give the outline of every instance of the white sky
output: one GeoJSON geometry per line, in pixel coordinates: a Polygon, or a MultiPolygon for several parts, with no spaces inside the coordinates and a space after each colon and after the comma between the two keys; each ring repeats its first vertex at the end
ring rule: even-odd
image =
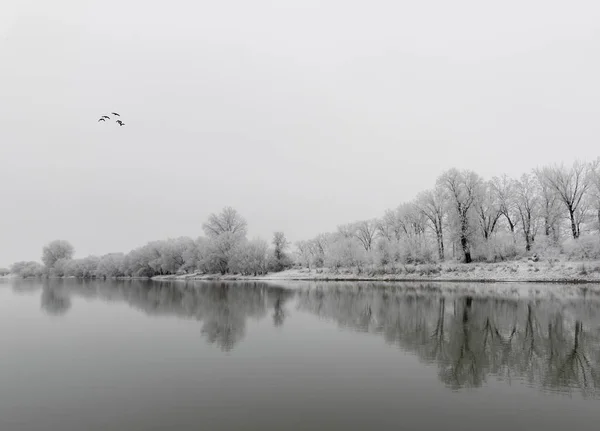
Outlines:
{"type": "Polygon", "coordinates": [[[335,229],[338,224],[377,216],[434,184],[435,178],[448,167],[471,168],[487,178],[505,172],[514,177],[540,164],[596,158],[600,153],[600,3],[593,0],[507,0],[500,2],[456,0],[387,1],[323,0],[120,1],[106,0],[3,0],[0,15],[0,267],[18,260],[39,259],[42,245],[56,238],[72,241],[79,256],[129,250],[150,240],[184,235],[197,237],[208,214],[231,204],[248,220],[250,235],[269,238],[274,230],[282,230],[294,241],[335,229]],[[96,122],[100,114],[119,111],[126,127],[96,122]]]}

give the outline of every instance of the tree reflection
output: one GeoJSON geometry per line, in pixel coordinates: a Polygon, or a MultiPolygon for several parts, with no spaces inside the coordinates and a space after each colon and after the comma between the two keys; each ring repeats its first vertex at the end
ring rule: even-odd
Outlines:
{"type": "Polygon", "coordinates": [[[71,301],[67,291],[59,286],[49,284],[45,284],[43,287],[41,297],[41,308],[47,313],[51,315],[65,315],[71,306],[71,301]]]}
{"type": "Polygon", "coordinates": [[[214,344],[226,352],[232,349],[245,337],[247,319],[261,319],[267,317],[272,309],[274,324],[282,325],[285,318],[285,303],[294,295],[291,290],[263,283],[252,282],[240,283],[196,283],[149,282],[137,280],[107,283],[100,281],[81,281],[71,280],[60,287],[46,284],[42,292],[42,307],[49,312],[66,312],[70,305],[69,295],[78,295],[90,298],[96,297],[107,301],[126,302],[132,307],[154,316],[175,316],[196,320],[202,323],[200,332],[209,344],[214,344]]]}
{"type": "Polygon", "coordinates": [[[570,301],[546,300],[528,300],[453,295],[443,295],[426,285],[416,288],[411,286],[375,285],[369,287],[343,286],[328,288],[317,284],[314,289],[305,289],[299,293],[298,307],[356,330],[381,334],[387,342],[418,355],[422,360],[437,364],[440,380],[453,389],[481,386],[490,376],[506,381],[519,380],[533,386],[555,391],[579,391],[585,395],[600,396],[600,301],[580,299],[570,301]]]}

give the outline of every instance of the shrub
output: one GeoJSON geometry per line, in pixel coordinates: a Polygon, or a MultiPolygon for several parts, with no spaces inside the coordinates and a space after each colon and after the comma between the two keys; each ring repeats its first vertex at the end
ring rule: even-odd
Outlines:
{"type": "Polygon", "coordinates": [[[10,269],[11,273],[23,278],[41,276],[45,274],[45,267],[41,264],[37,262],[31,261],[27,262],[23,261],[21,262],[17,262],[12,265],[10,269]]]}
{"type": "Polygon", "coordinates": [[[562,244],[563,251],[569,258],[574,260],[579,259],[596,259],[600,258],[600,241],[598,237],[599,236],[587,234],[586,235],[582,235],[577,239],[572,238],[565,240],[562,244]]]}

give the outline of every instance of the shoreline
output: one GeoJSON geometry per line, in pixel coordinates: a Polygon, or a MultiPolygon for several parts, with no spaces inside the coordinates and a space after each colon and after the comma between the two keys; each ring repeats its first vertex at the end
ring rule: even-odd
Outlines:
{"type": "MultiPolygon", "coordinates": [[[[383,282],[387,283],[416,282],[461,283],[470,283],[493,284],[501,283],[505,284],[516,283],[543,284],[596,284],[600,285],[600,279],[580,279],[576,278],[556,279],[486,279],[464,278],[457,278],[449,279],[425,277],[411,278],[369,277],[301,277],[280,277],[260,276],[220,276],[216,275],[194,276],[179,276],[168,275],[164,276],[156,276],[146,279],[153,281],[249,281],[280,282],[293,281],[318,282],[383,282]]],[[[124,280],[128,280],[132,278],[118,278],[124,280]]]]}
{"type": "MultiPolygon", "coordinates": [[[[323,268],[309,270],[305,268],[296,268],[258,276],[235,274],[212,274],[196,273],[176,275],[159,275],[152,277],[137,277],[123,276],[106,278],[120,280],[186,281],[249,281],[282,282],[290,281],[329,282],[427,282],[454,283],[479,283],[483,284],[502,283],[571,284],[600,284],[600,261],[569,261],[547,260],[535,262],[522,260],[496,263],[473,263],[469,264],[444,262],[435,264],[402,265],[386,270],[370,268],[359,272],[354,268],[341,268],[334,270],[323,268]]],[[[0,276],[0,280],[11,280],[20,278],[13,274],[0,276]]],[[[73,277],[47,277],[51,278],[75,278],[73,277]]],[[[101,276],[90,279],[101,280],[101,276]]]]}
{"type": "Polygon", "coordinates": [[[569,284],[600,284],[600,262],[565,262],[551,265],[547,262],[511,262],[508,263],[458,264],[418,265],[405,267],[402,273],[386,273],[374,275],[360,275],[347,269],[335,272],[324,269],[310,271],[306,269],[291,269],[280,272],[256,276],[249,276],[229,274],[202,274],[168,275],[151,277],[156,281],[315,281],[324,282],[328,281],[365,282],[432,282],[455,283],[524,283],[569,284]]]}

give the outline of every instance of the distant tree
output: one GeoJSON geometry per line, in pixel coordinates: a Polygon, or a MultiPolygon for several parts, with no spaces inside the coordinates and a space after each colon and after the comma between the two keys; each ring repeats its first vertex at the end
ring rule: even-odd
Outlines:
{"type": "Polygon", "coordinates": [[[69,265],[72,261],[72,259],[60,258],[52,266],[49,271],[49,275],[55,277],[62,277],[68,275],[69,265]]]}
{"type": "Polygon", "coordinates": [[[236,253],[239,246],[246,241],[247,224],[244,218],[234,209],[230,207],[226,207],[218,214],[211,214],[207,222],[203,224],[203,228],[206,234],[209,238],[209,243],[207,248],[206,265],[211,271],[216,271],[224,274],[230,271],[230,262],[236,253]]]}
{"type": "MultiPolygon", "coordinates": [[[[487,241],[495,231],[498,221],[502,214],[501,204],[497,199],[497,195],[494,191],[494,187],[492,183],[488,182],[486,183],[482,183],[477,194],[474,204],[482,236],[487,241]]],[[[512,226],[511,233],[514,229],[514,223],[512,226]]]]}
{"type": "Polygon", "coordinates": [[[327,267],[336,269],[356,267],[359,273],[360,273],[366,262],[366,253],[363,246],[355,237],[351,238],[347,238],[339,235],[336,239],[329,244],[325,262],[327,267]]]}
{"type": "Polygon", "coordinates": [[[443,227],[446,199],[442,189],[438,186],[432,190],[425,191],[419,194],[416,201],[416,205],[421,212],[427,219],[435,235],[438,249],[438,256],[441,262],[445,258],[444,246],[443,227]]]}
{"type": "Polygon", "coordinates": [[[291,260],[285,251],[289,248],[289,243],[286,238],[283,232],[275,232],[273,238],[272,243],[274,248],[273,251],[273,262],[272,269],[275,271],[281,271],[290,267],[291,265],[291,260]]]}
{"type": "Polygon", "coordinates": [[[10,270],[7,268],[0,268],[0,276],[5,276],[10,274],[10,270]]]}
{"type": "Polygon", "coordinates": [[[536,169],[533,171],[535,180],[536,180],[540,199],[540,217],[542,218],[544,227],[543,232],[546,237],[551,238],[554,242],[558,241],[559,230],[558,226],[560,217],[560,201],[556,192],[552,186],[546,181],[543,169],[536,169]]]}
{"type": "Polygon", "coordinates": [[[122,253],[112,253],[103,256],[99,259],[96,270],[97,276],[105,278],[110,277],[115,277],[124,276],[125,274],[124,264],[125,260],[125,255],[122,253]]]}
{"type": "Polygon", "coordinates": [[[19,277],[25,278],[32,277],[38,277],[44,275],[45,269],[43,265],[37,262],[33,261],[21,261],[13,264],[10,268],[10,272],[15,275],[19,277]]]}
{"type": "Polygon", "coordinates": [[[579,227],[577,221],[577,212],[583,202],[584,203],[583,199],[590,186],[588,166],[584,163],[577,161],[569,168],[559,165],[544,167],[541,171],[541,178],[548,186],[556,192],[559,199],[564,205],[568,211],[571,227],[572,236],[575,240],[579,237],[580,233],[579,227]]]}
{"type": "Polygon", "coordinates": [[[213,238],[222,234],[227,233],[238,236],[245,237],[247,233],[247,222],[233,207],[226,207],[218,214],[211,214],[207,222],[203,224],[203,230],[209,238],[213,238]]]}
{"type": "Polygon", "coordinates": [[[456,169],[451,169],[441,175],[436,182],[438,186],[445,190],[451,211],[456,220],[456,225],[458,239],[464,256],[464,261],[469,264],[472,260],[470,246],[470,239],[472,231],[472,227],[470,223],[470,216],[481,185],[481,179],[475,172],[469,171],[460,171],[456,169]]]}
{"type": "Polygon", "coordinates": [[[355,223],[353,231],[355,236],[360,242],[363,247],[367,252],[371,250],[374,242],[377,236],[377,220],[366,220],[355,223]]]}
{"type": "Polygon", "coordinates": [[[176,274],[181,270],[185,271],[186,263],[186,256],[188,259],[192,256],[188,253],[195,248],[194,240],[188,237],[180,237],[173,239],[169,239],[163,242],[159,250],[161,271],[168,274],[176,274]]]}
{"type": "Polygon", "coordinates": [[[65,273],[64,275],[77,277],[78,278],[92,278],[96,276],[100,258],[96,256],[89,256],[81,259],[67,260],[66,262],[65,273]]]}
{"type": "Polygon", "coordinates": [[[511,179],[504,173],[502,176],[493,178],[489,185],[494,196],[494,200],[497,204],[500,215],[503,216],[507,223],[511,234],[514,234],[519,217],[517,206],[515,200],[515,181],[511,179]]]}
{"type": "Polygon", "coordinates": [[[210,272],[218,272],[224,275],[232,270],[230,263],[235,256],[239,249],[245,241],[245,238],[242,238],[238,235],[230,232],[226,232],[215,237],[211,237],[207,246],[206,265],[210,272]]]}
{"type": "Polygon", "coordinates": [[[296,252],[297,261],[301,266],[306,266],[310,272],[312,260],[312,252],[311,245],[310,241],[299,241],[295,243],[297,251],[296,252]]]}
{"type": "Polygon", "coordinates": [[[404,203],[398,206],[395,216],[397,225],[400,233],[398,239],[403,236],[408,237],[422,236],[425,232],[426,224],[426,218],[416,203],[412,202],[404,203]]]}
{"type": "Polygon", "coordinates": [[[377,228],[379,232],[379,236],[387,239],[391,241],[391,240],[395,239],[397,242],[401,236],[402,227],[399,220],[397,210],[391,210],[387,209],[383,217],[378,221],[377,228]]]}
{"type": "Polygon", "coordinates": [[[520,179],[514,183],[514,199],[521,222],[521,228],[525,241],[526,247],[526,251],[530,251],[532,245],[535,239],[538,228],[538,220],[541,209],[541,199],[538,193],[539,189],[534,177],[529,174],[523,174],[520,179]]]}
{"type": "Polygon", "coordinates": [[[236,252],[231,259],[229,263],[230,269],[234,272],[240,273],[243,275],[262,275],[267,273],[269,260],[268,245],[265,240],[255,239],[254,240],[248,241],[238,246],[236,252]]]}
{"type": "Polygon", "coordinates": [[[356,224],[354,223],[346,223],[348,224],[338,225],[337,228],[337,235],[342,238],[349,239],[354,237],[356,233],[356,224]]]}
{"type": "Polygon", "coordinates": [[[326,253],[328,247],[331,239],[328,235],[324,234],[320,234],[316,236],[316,237],[309,241],[309,245],[312,257],[313,264],[316,268],[320,268],[324,265],[326,253]]]}
{"type": "Polygon", "coordinates": [[[43,247],[42,260],[45,265],[49,268],[53,268],[56,262],[60,259],[72,259],[74,253],[74,249],[72,245],[68,242],[63,240],[55,240],[43,247]]]}

